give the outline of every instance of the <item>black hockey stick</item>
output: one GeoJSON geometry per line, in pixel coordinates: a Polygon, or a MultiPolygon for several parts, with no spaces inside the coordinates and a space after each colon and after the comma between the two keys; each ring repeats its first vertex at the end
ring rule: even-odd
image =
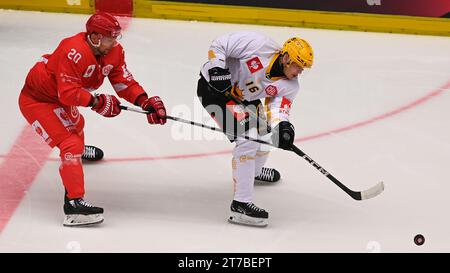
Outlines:
{"type": "MultiPolygon", "coordinates": [[[[332,175],[317,163],[313,159],[307,155],[300,149],[293,144],[291,150],[298,155],[303,158],[314,167],[318,170],[330,180],[354,199],[357,200],[362,200],[369,199],[378,195],[384,190],[384,183],[380,182],[372,187],[366,190],[362,191],[354,191],[348,188],[332,175]]],[[[228,98],[241,105],[245,107],[244,103],[240,99],[233,96],[230,92],[226,92],[225,95],[228,98]]],[[[259,118],[257,114],[250,111],[247,111],[252,118],[257,119],[262,122],[259,118]]],[[[268,132],[271,132],[271,129],[267,124],[268,128],[268,132]]]]}
{"type": "Polygon", "coordinates": [[[303,158],[335,184],[349,195],[356,200],[363,200],[372,198],[380,194],[384,189],[384,183],[380,182],[372,187],[366,190],[362,191],[354,191],[350,189],[343,184],[337,179],[327,171],[301,150],[293,144],[291,150],[301,157],[303,158]]]}
{"type": "MultiPolygon", "coordinates": [[[[332,175],[301,150],[293,144],[291,150],[292,151],[304,159],[324,175],[355,200],[364,200],[372,198],[380,194],[384,189],[384,183],[380,182],[371,188],[363,191],[354,191],[348,188],[332,175]]],[[[176,117],[167,116],[167,120],[168,119],[192,125],[200,127],[209,129],[215,131],[221,132],[236,139],[237,136],[228,133],[219,128],[210,126],[176,117]]],[[[148,112],[143,110],[125,106],[121,105],[120,107],[121,109],[140,113],[147,114],[148,112]]],[[[246,139],[275,147],[272,143],[266,142],[262,140],[253,138],[246,136],[240,136],[246,139]]],[[[239,102],[236,98],[235,102],[239,102]]],[[[256,116],[256,114],[249,112],[252,114],[256,116]]]]}
{"type": "MultiPolygon", "coordinates": [[[[175,121],[192,125],[208,129],[214,131],[222,132],[223,133],[232,138],[237,138],[237,136],[229,133],[219,128],[188,120],[183,119],[178,117],[175,117],[167,115],[166,118],[175,121]]],[[[122,110],[126,110],[135,112],[139,113],[148,114],[148,112],[143,110],[131,107],[121,105],[120,107],[122,110]]],[[[253,138],[243,135],[239,137],[241,137],[251,141],[257,142],[259,143],[268,145],[273,146],[271,143],[258,139],[253,138]]]]}

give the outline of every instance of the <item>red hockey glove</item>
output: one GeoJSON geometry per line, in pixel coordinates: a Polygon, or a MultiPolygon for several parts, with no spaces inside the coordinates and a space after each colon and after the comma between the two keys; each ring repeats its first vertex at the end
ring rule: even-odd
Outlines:
{"type": "Polygon", "coordinates": [[[113,95],[101,94],[96,94],[94,98],[94,102],[92,107],[91,109],[95,111],[101,115],[105,117],[114,117],[121,113],[120,105],[120,101],[114,96],[113,95]]]}
{"type": "Polygon", "coordinates": [[[162,101],[159,96],[154,96],[149,98],[148,98],[144,101],[141,104],[141,108],[146,111],[150,112],[147,116],[148,122],[151,124],[160,124],[162,125],[166,123],[166,110],[164,105],[162,101]]]}

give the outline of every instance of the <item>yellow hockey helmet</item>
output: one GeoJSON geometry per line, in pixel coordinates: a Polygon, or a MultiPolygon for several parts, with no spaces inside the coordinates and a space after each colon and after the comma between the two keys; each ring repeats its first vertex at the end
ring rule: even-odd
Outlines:
{"type": "Polygon", "coordinates": [[[311,68],[313,63],[313,52],[312,48],[309,43],[305,40],[297,37],[294,37],[287,40],[284,44],[282,49],[281,54],[287,53],[292,61],[293,61],[303,68],[311,68]]]}

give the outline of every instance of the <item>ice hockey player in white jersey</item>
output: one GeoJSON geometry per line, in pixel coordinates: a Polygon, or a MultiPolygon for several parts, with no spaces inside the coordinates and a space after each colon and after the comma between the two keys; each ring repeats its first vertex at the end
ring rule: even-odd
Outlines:
{"type": "Polygon", "coordinates": [[[280,179],[280,173],[274,169],[264,167],[269,152],[267,148],[263,147],[259,143],[242,138],[243,133],[248,136],[267,140],[282,149],[290,150],[293,143],[295,134],[293,125],[289,121],[289,113],[293,101],[299,91],[298,77],[305,68],[311,68],[313,61],[313,52],[309,42],[297,37],[288,39],[282,47],[265,35],[254,32],[234,32],[219,37],[214,40],[209,48],[208,57],[209,61],[202,66],[198,84],[197,95],[204,107],[226,133],[229,139],[236,144],[233,151],[232,166],[232,171],[234,186],[234,196],[231,206],[229,222],[257,226],[266,226],[268,222],[268,212],[253,204],[253,189],[255,180],[267,183],[274,183],[280,179]]]}

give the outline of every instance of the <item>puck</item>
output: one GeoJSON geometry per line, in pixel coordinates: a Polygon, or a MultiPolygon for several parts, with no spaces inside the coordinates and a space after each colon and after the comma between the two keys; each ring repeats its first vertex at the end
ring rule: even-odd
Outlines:
{"type": "Polygon", "coordinates": [[[414,238],[414,243],[419,246],[423,245],[425,241],[425,239],[423,235],[421,234],[417,234],[414,238]]]}

